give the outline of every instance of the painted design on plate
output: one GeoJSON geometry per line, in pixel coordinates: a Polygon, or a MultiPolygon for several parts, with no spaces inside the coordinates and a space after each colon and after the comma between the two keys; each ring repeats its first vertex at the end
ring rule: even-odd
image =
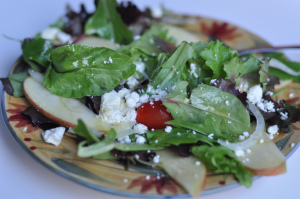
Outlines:
{"type": "MultiPolygon", "coordinates": [[[[137,178],[131,182],[127,189],[131,189],[135,187],[141,187],[140,192],[141,193],[145,193],[152,189],[156,188],[155,189],[158,194],[163,194],[164,190],[166,190],[172,193],[176,194],[177,192],[177,186],[175,182],[171,178],[164,176],[158,176],[160,175],[155,176],[145,175],[147,176],[142,176],[137,178]]],[[[124,179],[125,181],[128,179],[124,179]]]]}
{"type": "MultiPolygon", "coordinates": [[[[136,165],[129,165],[128,170],[124,170],[124,168],[118,161],[112,160],[100,160],[88,158],[84,159],[77,156],[77,145],[75,140],[65,135],[61,144],[57,147],[51,145],[44,142],[41,136],[42,130],[37,127],[33,127],[28,119],[20,113],[30,105],[25,98],[15,98],[4,93],[2,103],[4,118],[9,128],[10,132],[23,149],[31,156],[46,167],[58,174],[68,179],[91,188],[109,193],[130,197],[159,198],[171,198],[171,196],[180,197],[189,197],[185,190],[175,182],[166,176],[162,170],[146,166],[136,165]]],[[[207,42],[212,36],[226,41],[227,45],[237,50],[270,44],[253,34],[242,29],[227,23],[201,17],[175,15],[171,15],[172,19],[178,22],[173,25],[177,25],[198,34],[200,39],[207,42]]],[[[218,174],[208,171],[207,175],[206,188],[202,193],[203,195],[234,187],[239,185],[232,175],[224,174],[218,174]]],[[[298,122],[294,125],[294,132],[289,134],[281,133],[273,140],[282,151],[285,156],[290,156],[300,140],[300,126],[298,122]]],[[[298,103],[300,98],[300,85],[294,83],[277,93],[276,99],[288,99],[288,102],[294,103],[298,103]],[[295,94],[293,98],[289,98],[291,93],[295,94]]],[[[21,57],[12,68],[11,73],[26,71],[26,64],[21,57]]]]}
{"type": "Polygon", "coordinates": [[[204,22],[200,23],[201,31],[205,34],[209,36],[214,39],[217,39],[225,41],[232,40],[241,36],[242,36],[242,34],[238,32],[238,31],[237,27],[231,26],[227,23],[219,23],[215,21],[211,25],[204,22]]]}
{"type": "Polygon", "coordinates": [[[11,103],[9,104],[16,108],[12,109],[7,109],[5,112],[13,114],[9,117],[8,116],[8,121],[12,122],[16,122],[18,123],[13,126],[16,128],[23,128],[23,131],[26,133],[30,133],[39,129],[39,127],[37,126],[33,126],[31,123],[31,119],[22,114],[22,111],[26,110],[28,107],[24,105],[13,103],[11,103]]]}

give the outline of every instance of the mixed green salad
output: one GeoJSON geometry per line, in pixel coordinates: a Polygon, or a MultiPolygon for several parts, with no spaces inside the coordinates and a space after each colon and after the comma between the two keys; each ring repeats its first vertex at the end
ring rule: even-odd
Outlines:
{"type": "Polygon", "coordinates": [[[300,120],[300,109],[294,104],[273,100],[274,86],[282,80],[291,79],[296,82],[300,82],[300,77],[298,73],[299,63],[290,62],[280,53],[266,54],[258,56],[253,54],[239,56],[238,52],[225,45],[220,40],[205,42],[200,41],[190,42],[176,40],[176,32],[172,35],[160,17],[151,15],[151,10],[141,11],[131,3],[118,3],[113,0],[97,0],[95,13],[87,13],[83,5],[79,14],[68,8],[67,15],[59,19],[47,29],[32,38],[27,38],[22,42],[23,58],[30,68],[28,72],[13,74],[1,79],[7,93],[16,97],[25,97],[34,105],[22,113],[32,118],[32,123],[39,126],[44,130],[43,137],[46,142],[58,145],[64,133],[70,135],[78,141],[78,156],[100,159],[119,159],[125,162],[163,168],[167,174],[185,188],[193,196],[198,195],[204,187],[207,170],[212,170],[216,173],[224,173],[233,174],[240,184],[250,188],[254,174],[263,175],[276,175],[285,171],[285,159],[276,146],[272,144],[272,139],[279,131],[287,133],[292,131],[292,124],[300,120]],[[94,120],[87,122],[82,115],[75,113],[76,123],[64,119],[47,110],[41,113],[44,105],[37,102],[25,84],[35,85],[53,99],[59,98],[73,104],[75,100],[93,114],[94,120]],[[80,45],[85,39],[92,39],[96,43],[100,41],[109,47],[80,45]],[[283,65],[285,69],[271,67],[269,63],[271,58],[283,65]],[[265,154],[266,163],[259,168],[256,163],[261,160],[259,154],[265,154]]]}

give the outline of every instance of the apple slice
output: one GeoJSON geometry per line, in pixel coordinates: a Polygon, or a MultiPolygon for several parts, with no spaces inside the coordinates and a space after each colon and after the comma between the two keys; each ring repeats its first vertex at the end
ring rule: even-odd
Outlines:
{"type": "Polygon", "coordinates": [[[193,156],[187,157],[182,157],[173,151],[168,149],[163,150],[155,152],[159,155],[159,160],[162,166],[166,173],[179,183],[180,185],[186,189],[188,193],[194,197],[198,197],[202,191],[205,187],[206,179],[206,168],[204,164],[197,158],[193,156]]]}
{"type": "Polygon", "coordinates": [[[240,157],[237,158],[242,162],[245,167],[251,171],[254,175],[271,176],[278,175],[286,172],[286,166],[285,157],[273,142],[265,140],[263,143],[259,143],[259,142],[250,148],[249,153],[246,152],[244,156],[240,157]]]}
{"type": "Polygon", "coordinates": [[[115,50],[119,48],[121,46],[109,40],[94,36],[81,35],[72,43],[77,44],[78,44],[86,46],[95,47],[104,47],[109,48],[113,50],[115,50]]]}
{"type": "Polygon", "coordinates": [[[176,39],[176,44],[179,45],[182,41],[186,41],[190,43],[191,42],[197,42],[202,40],[195,34],[182,28],[166,24],[165,24],[162,26],[166,29],[168,29],[168,37],[172,37],[176,39]]]}
{"type": "Polygon", "coordinates": [[[44,115],[49,118],[61,125],[67,127],[73,127],[77,126],[78,119],[82,119],[88,127],[97,129],[105,133],[109,132],[111,128],[114,128],[116,132],[131,128],[134,124],[134,122],[122,122],[118,124],[111,125],[101,120],[101,117],[95,114],[83,104],[79,100],[70,98],[64,98],[53,94],[48,91],[43,85],[36,81],[32,77],[28,77],[24,82],[23,86],[25,95],[28,101],[38,110],[44,115]]]}

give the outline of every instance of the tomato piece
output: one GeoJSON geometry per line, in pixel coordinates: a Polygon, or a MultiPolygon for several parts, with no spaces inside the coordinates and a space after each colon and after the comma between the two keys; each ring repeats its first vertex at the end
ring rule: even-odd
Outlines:
{"type": "Polygon", "coordinates": [[[164,123],[171,120],[173,120],[172,114],[168,112],[166,107],[163,105],[162,101],[158,100],[160,101],[151,101],[144,103],[137,108],[137,116],[136,118],[137,122],[143,124],[149,128],[147,129],[162,129],[166,127],[167,126],[169,126],[164,123]]]}

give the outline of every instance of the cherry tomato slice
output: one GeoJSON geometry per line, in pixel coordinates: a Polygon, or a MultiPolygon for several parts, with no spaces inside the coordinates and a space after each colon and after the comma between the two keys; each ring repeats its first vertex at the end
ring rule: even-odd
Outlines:
{"type": "Polygon", "coordinates": [[[137,112],[137,116],[136,118],[137,122],[143,124],[149,128],[147,129],[162,129],[166,127],[167,126],[169,126],[164,123],[173,119],[172,115],[168,112],[166,108],[162,103],[162,101],[158,100],[160,101],[151,101],[144,103],[138,107],[137,112]]]}

